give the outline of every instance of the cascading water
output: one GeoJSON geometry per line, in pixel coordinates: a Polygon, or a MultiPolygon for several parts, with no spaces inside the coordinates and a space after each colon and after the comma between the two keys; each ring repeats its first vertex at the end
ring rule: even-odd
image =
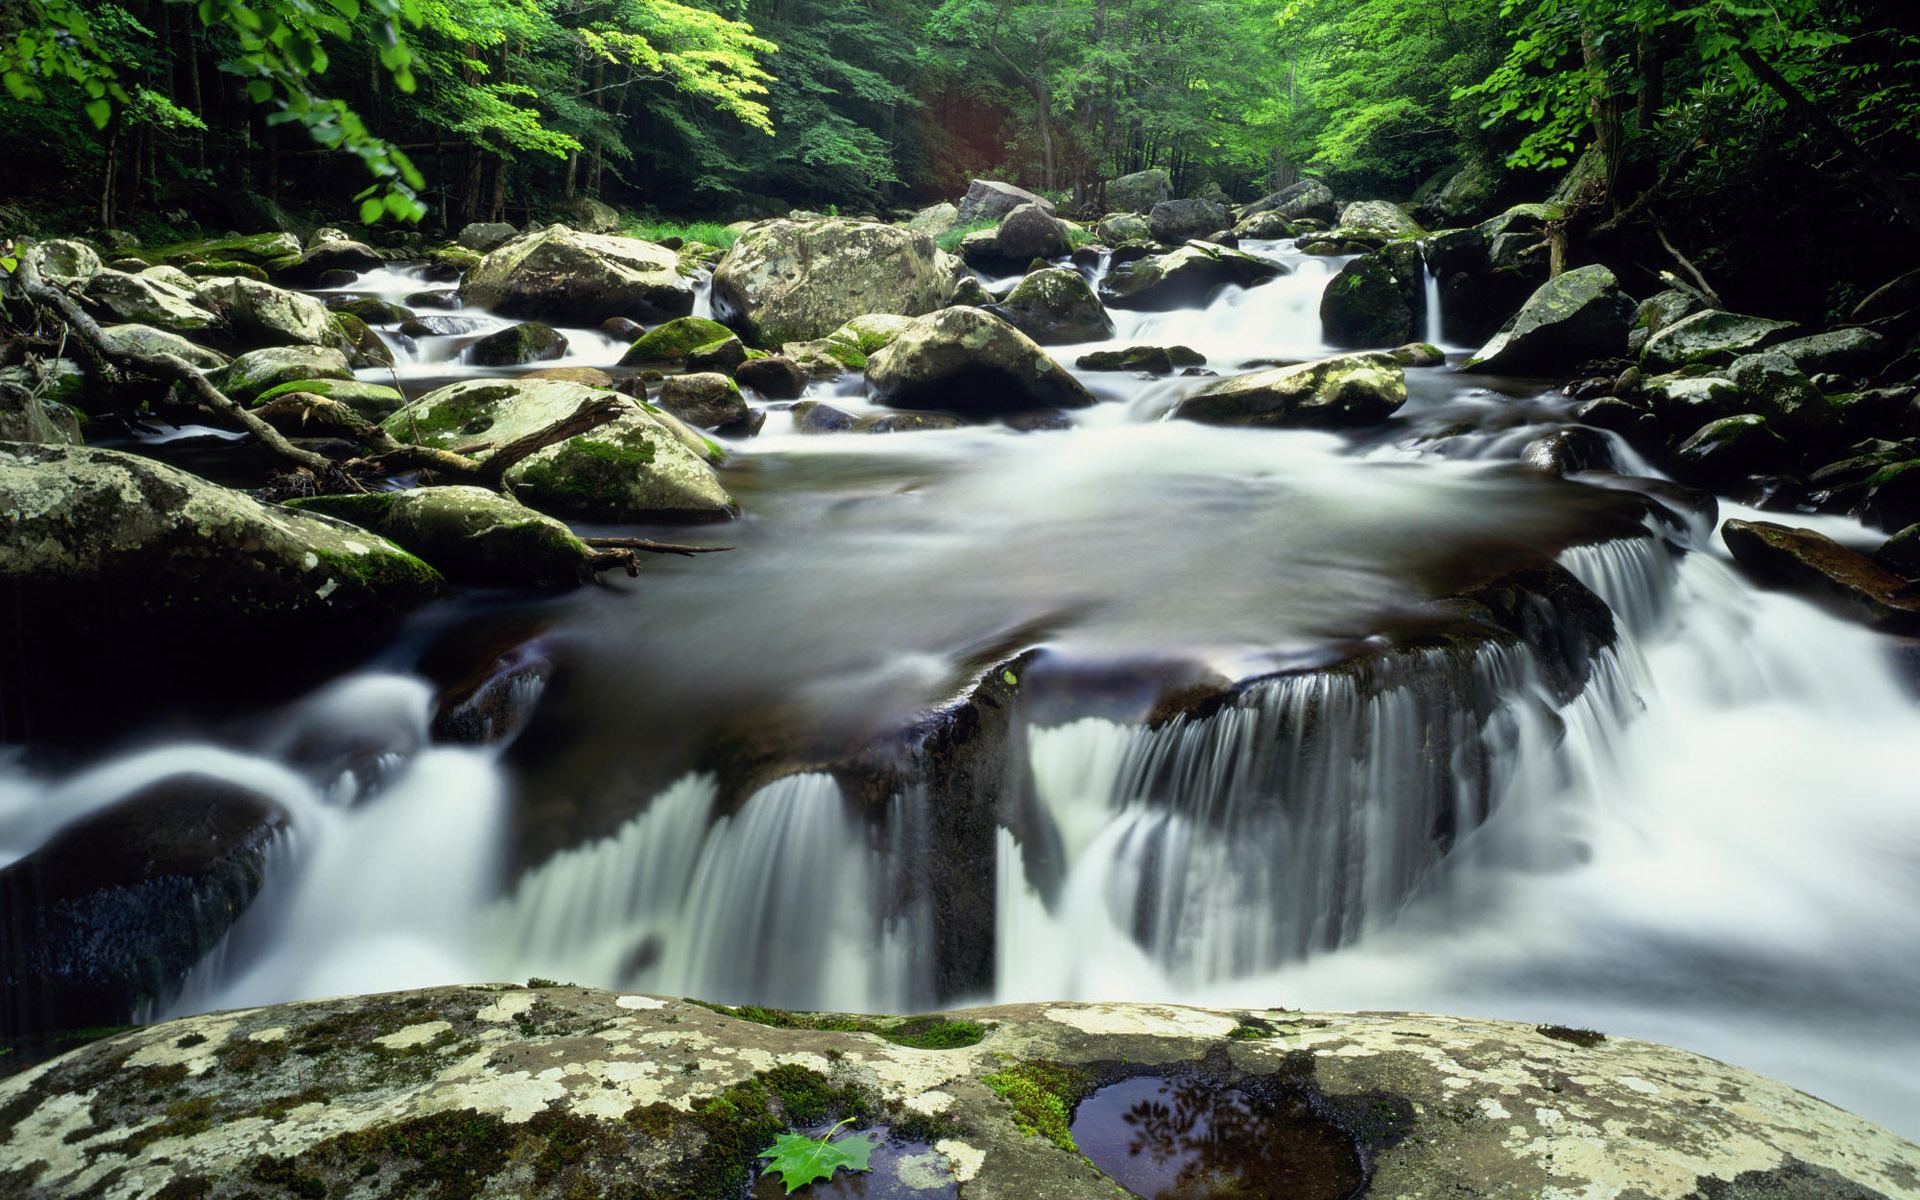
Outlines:
{"type": "Polygon", "coordinates": [[[1419,257],[1421,264],[1424,320],[1423,340],[1428,344],[1440,346],[1445,344],[1442,316],[1440,282],[1427,259],[1426,249],[1423,243],[1419,257]]]}
{"type": "MultiPolygon", "coordinates": [[[[1066,996],[1449,1011],[1578,1024],[1677,1043],[1779,1076],[1912,1135],[1920,1090],[1901,1065],[1920,1056],[1920,816],[1911,803],[1914,707],[1875,639],[1788,598],[1752,591],[1696,530],[1584,536],[1598,490],[1501,468],[1533,434],[1495,416],[1563,420],[1552,399],[1470,394],[1471,382],[1417,372],[1401,430],[1489,417],[1458,458],[1384,443],[1360,454],[1337,437],[1152,423],[1192,381],[1082,375],[1105,400],[1067,431],[1024,436],[1002,428],[839,439],[775,432],[739,445],[727,480],[752,518],[725,531],[734,554],[650,563],[642,580],[542,603],[543,619],[578,648],[571,675],[543,695],[586,767],[553,750],[435,746],[428,735],[433,691],[396,656],[215,745],[177,742],[63,776],[23,761],[0,762],[0,865],[31,851],[56,828],[157,778],[189,769],[243,782],[290,814],[261,894],[222,946],[185,980],[171,1013],[445,982],[532,976],[792,1007],[891,1011],[954,1001],[1066,996]],[[1162,664],[1251,683],[1217,706],[1147,724],[1103,709],[1124,687],[1092,691],[1009,740],[1008,811],[983,830],[978,910],[938,911],[912,877],[939,864],[943,797],[918,778],[866,795],[812,759],[742,795],[669,754],[749,715],[858,747],[943,702],[1012,648],[1036,644],[1068,664],[1162,664]],[[1544,545],[1612,610],[1618,640],[1591,660],[1583,688],[1553,696],[1531,651],[1506,639],[1396,656],[1393,671],[1322,670],[1448,589],[1450,561],[1544,545]],[[985,995],[941,994],[926,948],[957,928],[977,939],[992,967],[985,995]],[[592,812],[619,801],[623,810],[522,869],[517,838],[548,808],[592,812]]],[[[1217,369],[1323,354],[1316,302],[1333,263],[1253,244],[1292,266],[1291,275],[1178,313],[1115,313],[1121,343],[1191,344],[1217,369]]],[[[416,291],[418,277],[374,275],[360,291],[416,291]]],[[[611,341],[576,352],[583,366],[613,362],[611,341]]]]}

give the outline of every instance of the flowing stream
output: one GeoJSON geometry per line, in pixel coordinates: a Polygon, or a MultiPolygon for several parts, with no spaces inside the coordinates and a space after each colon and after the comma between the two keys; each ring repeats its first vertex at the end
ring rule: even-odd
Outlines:
{"type": "MultiPolygon", "coordinates": [[[[641,577],[546,600],[470,596],[422,613],[378,662],[260,720],[150,738],[66,773],[0,763],[0,864],[29,852],[60,825],[151,780],[192,770],[244,783],[290,813],[263,892],[220,949],[196,967],[164,1015],[322,995],[527,976],[787,1007],[880,1011],[1023,999],[1163,999],[1222,1005],[1426,1010],[1578,1025],[1684,1046],[1779,1077],[1914,1137],[1920,1129],[1920,868],[1920,712],[1885,640],[1744,582],[1704,521],[1621,519],[1618,490],[1517,468],[1521,447],[1564,424],[1565,403],[1533,384],[1409,370],[1410,402],[1386,428],[1360,436],[1222,429],[1159,419],[1203,379],[1081,374],[1104,402],[1052,433],[987,426],[917,434],[803,436],[781,410],[721,468],[742,520],[670,535],[735,546],[728,554],[647,563],[641,577]],[[1341,669],[1422,624],[1485,563],[1548,554],[1605,601],[1618,632],[1570,690],[1524,644],[1496,641],[1386,656],[1379,670],[1341,669]],[[937,781],[910,769],[859,795],[834,755],[888,741],[1031,646],[1043,656],[1006,674],[1016,702],[998,743],[1008,797],[972,859],[955,858],[937,781]],[[427,734],[436,692],[417,664],[452,629],[509,623],[567,666],[517,695],[533,724],[505,747],[436,746],[427,734]],[[1155,696],[1194,680],[1242,681],[1221,702],[1145,723],[1155,696]]],[[[1172,314],[1116,313],[1118,344],[1187,344],[1218,370],[1322,355],[1317,298],[1338,265],[1276,243],[1251,247],[1292,267],[1285,277],[1172,314]]],[[[460,376],[464,334],[406,344],[397,376],[410,388],[460,376]]],[[[570,330],[566,365],[611,365],[621,348],[595,330],[570,330]]],[[[377,271],[349,290],[400,296],[424,286],[406,271],[377,271]]],[[[808,398],[870,411],[854,379],[812,386],[808,398]]],[[[1650,470],[1615,444],[1623,474],[1650,470]]],[[[479,333],[507,323],[469,310],[479,333]]]]}

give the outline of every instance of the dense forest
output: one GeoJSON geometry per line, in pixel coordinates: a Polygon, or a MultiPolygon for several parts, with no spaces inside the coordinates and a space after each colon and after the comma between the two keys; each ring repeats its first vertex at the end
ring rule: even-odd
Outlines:
{"type": "Polygon", "coordinates": [[[1605,0],[947,0],[933,7],[890,0],[714,0],[703,7],[666,0],[221,0],[217,2],[28,0],[0,17],[6,200],[49,228],[172,231],[186,219],[217,228],[273,225],[276,206],[334,218],[362,204],[452,230],[471,220],[537,218],[568,197],[593,196],[622,209],[731,220],[805,209],[896,210],[958,195],[972,175],[1005,178],[1097,215],[1106,180],[1151,167],[1169,171],[1176,194],[1250,199],[1312,174],[1348,196],[1436,202],[1429,225],[1480,219],[1512,199],[1537,199],[1576,163],[1581,231],[1666,239],[1737,290],[1761,260],[1829,264],[1822,302],[1837,307],[1870,281],[1832,263],[1875,258],[1878,238],[1913,241],[1920,41],[1905,30],[1895,0],[1771,4],[1605,0]]]}

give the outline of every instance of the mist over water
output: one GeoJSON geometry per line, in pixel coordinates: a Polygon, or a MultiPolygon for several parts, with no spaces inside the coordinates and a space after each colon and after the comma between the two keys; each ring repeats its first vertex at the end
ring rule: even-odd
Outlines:
{"type": "MultiPolygon", "coordinates": [[[[65,773],[0,762],[0,863],[24,856],[61,826],[157,778],[194,770],[253,787],[290,814],[256,903],[161,1016],[339,993],[527,976],[797,1008],[894,1011],[938,1003],[1073,998],[1448,1012],[1577,1025],[1677,1044],[1778,1077],[1913,1137],[1920,1129],[1920,803],[1920,715],[1884,640],[1739,578],[1709,530],[1623,519],[1619,493],[1514,469],[1519,448],[1560,418],[1536,387],[1412,370],[1408,408],[1365,444],[1321,434],[1220,429],[1156,419],[1203,379],[1080,375],[1105,400],[1066,431],[1023,435],[1001,427],[883,436],[801,436],[780,412],[722,471],[746,516],[714,534],[732,553],[648,564],[640,579],[539,603],[539,625],[571,649],[570,673],[538,702],[566,734],[542,754],[434,745],[427,732],[434,692],[397,649],[387,666],[348,677],[238,735],[171,741],[65,773]],[[689,752],[718,730],[796,728],[854,745],[960,693],[987,663],[1036,643],[1068,664],[1178,663],[1239,680],[1331,662],[1463,584],[1466,566],[1545,549],[1608,603],[1620,634],[1576,697],[1557,702],[1524,648],[1496,645],[1372,687],[1334,671],[1288,674],[1255,685],[1230,705],[1149,728],[1100,714],[1051,712],[1021,727],[1017,758],[1037,815],[1026,829],[1000,828],[979,936],[993,947],[993,985],[985,995],[938,997],[928,954],[936,916],[909,884],[927,801],[906,794],[867,808],[825,772],[800,769],[733,800],[689,752]],[[551,810],[600,816],[552,856],[524,854],[525,823],[551,810]],[[351,770],[315,746],[356,746],[351,770]],[[1437,823],[1459,830],[1442,855],[1430,833],[1437,823]]],[[[1183,313],[1117,314],[1121,344],[1187,344],[1226,374],[1248,360],[1323,356],[1316,305],[1333,263],[1263,244],[1294,273],[1183,313]]],[[[619,348],[591,330],[559,365],[609,365],[619,348]]],[[[460,371],[450,344],[415,348],[418,378],[460,371]]],[[[406,293],[419,279],[379,271],[352,290],[406,293]]],[[[815,384],[808,398],[867,408],[851,384],[815,384]]]]}

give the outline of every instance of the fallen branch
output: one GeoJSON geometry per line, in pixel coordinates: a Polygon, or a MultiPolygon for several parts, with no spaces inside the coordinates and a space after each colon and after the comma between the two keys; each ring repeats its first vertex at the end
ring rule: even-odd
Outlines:
{"type": "Polygon", "coordinates": [[[1722,302],[1718,294],[1710,285],[1696,266],[1672,244],[1657,221],[1651,221],[1652,227],[1660,243],[1667,251],[1692,278],[1714,307],[1722,307],[1722,302]]]}
{"type": "Polygon", "coordinates": [[[660,554],[672,554],[685,556],[728,551],[734,547],[720,546],[704,546],[659,542],[646,539],[626,537],[590,537],[581,539],[591,548],[615,550],[619,549],[660,554]]]}
{"type": "Polygon", "coordinates": [[[546,448],[599,427],[616,419],[630,402],[624,397],[608,394],[584,401],[570,416],[498,447],[484,460],[470,456],[487,446],[468,447],[466,453],[398,442],[387,435],[375,454],[350,462],[347,468],[357,474],[390,474],[405,470],[425,470],[457,482],[503,490],[504,475],[516,464],[546,448]]]}

